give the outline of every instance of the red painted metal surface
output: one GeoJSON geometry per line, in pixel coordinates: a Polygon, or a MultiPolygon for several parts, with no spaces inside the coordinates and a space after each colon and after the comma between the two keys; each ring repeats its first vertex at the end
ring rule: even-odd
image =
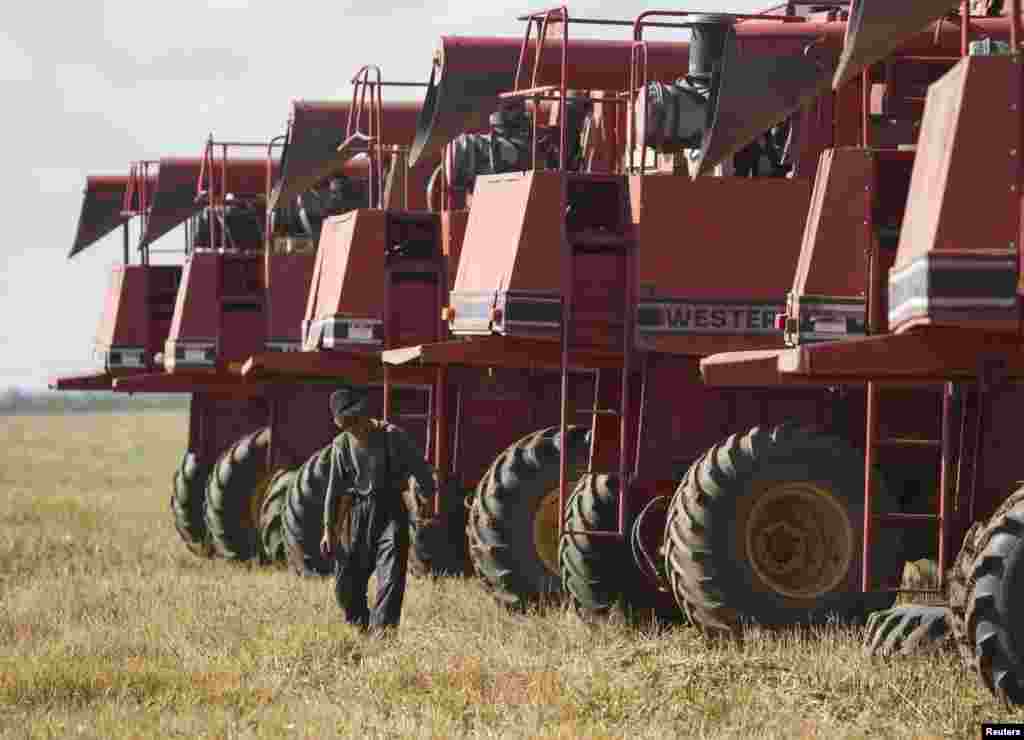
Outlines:
{"type": "Polygon", "coordinates": [[[182,283],[177,296],[174,318],[168,339],[169,342],[185,339],[192,341],[201,341],[215,344],[217,336],[217,328],[216,323],[220,313],[219,301],[218,258],[216,254],[197,253],[192,255],[185,265],[182,276],[182,283]]]}
{"type": "MultiPolygon", "coordinates": [[[[287,385],[275,384],[267,388],[266,395],[270,409],[272,464],[274,468],[295,467],[306,461],[312,452],[320,449],[330,442],[338,432],[329,411],[329,397],[334,388],[330,386],[297,384],[293,383],[287,385]]],[[[370,409],[372,413],[379,413],[380,403],[379,393],[374,388],[370,395],[370,409]]]]}
{"type": "Polygon", "coordinates": [[[864,218],[869,206],[873,181],[871,153],[861,149],[843,148],[826,151],[819,167],[793,286],[794,294],[803,295],[856,297],[861,293],[867,278],[866,256],[872,237],[864,218]]]}
{"type": "Polygon", "coordinates": [[[55,377],[49,381],[48,386],[51,390],[64,391],[88,391],[111,390],[114,383],[114,377],[106,371],[96,371],[76,375],[55,377]]]}
{"type": "Polygon", "coordinates": [[[190,405],[190,415],[188,449],[196,453],[200,460],[211,463],[226,449],[244,436],[266,427],[270,421],[269,402],[262,396],[249,397],[202,392],[193,393],[190,405]]]}
{"type": "MultiPolygon", "coordinates": [[[[241,367],[241,375],[247,379],[284,382],[293,382],[303,379],[371,384],[381,384],[384,379],[384,369],[377,353],[336,350],[328,352],[266,352],[250,356],[241,367]]],[[[395,382],[405,384],[430,384],[433,379],[432,372],[419,368],[410,368],[395,375],[395,382]]]]}
{"type": "Polygon", "coordinates": [[[175,266],[122,265],[114,267],[96,340],[97,348],[104,353],[126,351],[142,353],[141,363],[149,367],[155,354],[159,352],[170,328],[172,308],[181,270],[175,266]]]}
{"type": "Polygon", "coordinates": [[[949,379],[966,381],[975,377],[984,358],[1005,358],[1008,363],[1005,372],[1010,377],[1024,377],[1024,358],[1019,353],[1020,340],[1016,335],[967,329],[933,327],[899,335],[883,334],[866,338],[804,346],[780,353],[778,366],[781,373],[816,377],[822,382],[841,382],[847,379],[934,382],[949,379]]]}
{"type": "MultiPolygon", "coordinates": [[[[911,184],[906,221],[901,232],[894,271],[904,270],[923,257],[968,263],[986,258],[1017,259],[1020,230],[1020,194],[1007,184],[1019,181],[1020,153],[1020,114],[992,116],[990,104],[993,94],[1002,96],[1005,90],[1021,89],[1020,65],[1011,57],[968,57],[930,89],[911,184]],[[984,219],[964,218],[964,209],[983,209],[984,219]]],[[[918,324],[957,325],[958,317],[930,308],[900,314],[893,331],[902,331],[918,324]]],[[[1017,332],[1019,323],[1016,311],[1011,310],[985,318],[964,318],[980,328],[1017,332]]]]}
{"type": "MultiPolygon", "coordinates": [[[[338,315],[359,319],[383,321],[384,229],[387,215],[382,211],[373,209],[360,209],[328,220],[324,225],[317,257],[317,264],[310,288],[304,321],[312,323],[338,315]]],[[[374,350],[377,346],[365,345],[366,350],[374,350]]]]}
{"type": "Polygon", "coordinates": [[[129,180],[128,176],[87,176],[86,184],[74,242],[68,255],[70,259],[127,222],[132,215],[123,212],[123,203],[129,180]]]}
{"type": "MultiPolygon", "coordinates": [[[[470,340],[458,339],[429,344],[385,350],[381,354],[382,361],[390,365],[403,365],[415,363],[431,366],[461,366],[485,369],[503,367],[542,371],[558,370],[561,366],[561,353],[557,340],[531,339],[512,337],[484,336],[470,340]]],[[[607,350],[593,350],[586,353],[574,353],[580,363],[578,369],[618,368],[621,364],[619,351],[607,350]]]]}
{"type": "Polygon", "coordinates": [[[281,350],[299,349],[302,340],[301,331],[304,303],[310,287],[316,256],[309,254],[270,254],[269,264],[274,303],[274,310],[269,314],[266,338],[267,344],[281,350]]]}
{"type": "Polygon", "coordinates": [[[119,392],[134,393],[207,393],[237,397],[251,397],[263,394],[266,388],[258,383],[239,382],[238,375],[226,372],[210,373],[176,373],[156,372],[115,378],[112,389],[119,392]]]}

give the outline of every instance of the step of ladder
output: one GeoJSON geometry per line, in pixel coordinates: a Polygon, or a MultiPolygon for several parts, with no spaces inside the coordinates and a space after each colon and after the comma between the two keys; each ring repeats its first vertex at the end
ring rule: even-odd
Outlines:
{"type": "Polygon", "coordinates": [[[882,447],[928,448],[941,449],[941,440],[910,438],[884,438],[886,439],[877,440],[876,445],[882,447]]]}

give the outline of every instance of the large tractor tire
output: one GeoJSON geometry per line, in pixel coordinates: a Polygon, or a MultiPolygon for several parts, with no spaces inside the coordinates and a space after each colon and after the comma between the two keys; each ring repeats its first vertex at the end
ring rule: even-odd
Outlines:
{"type": "Polygon", "coordinates": [[[625,541],[614,537],[585,535],[581,531],[616,531],[618,522],[619,477],[603,475],[584,475],[579,478],[567,504],[565,532],[559,542],[559,558],[562,586],[576,609],[582,613],[593,616],[603,616],[615,610],[626,611],[628,597],[626,593],[629,580],[637,580],[630,561],[631,555],[625,541]]]}
{"type": "MultiPolygon", "coordinates": [[[[692,621],[710,631],[739,634],[746,622],[771,627],[821,623],[834,614],[847,620],[864,618],[867,607],[859,588],[863,511],[864,473],[863,457],[840,439],[787,425],[771,428],[758,427],[744,435],[734,435],[710,449],[690,467],[671,504],[666,529],[666,566],[674,595],[692,621]]],[[[876,579],[899,573],[904,559],[898,529],[879,527],[875,532],[872,569],[876,579]]],[[[896,504],[881,483],[873,496],[875,513],[896,511],[896,504]]],[[[891,606],[894,596],[873,604],[874,608],[891,606]]]]}
{"type": "Polygon", "coordinates": [[[219,555],[230,560],[245,561],[261,556],[259,512],[268,487],[269,479],[267,465],[270,431],[265,428],[242,438],[225,451],[218,459],[208,480],[205,516],[211,540],[219,555]]]}
{"type": "Polygon", "coordinates": [[[296,468],[287,470],[278,470],[271,479],[267,495],[261,507],[260,516],[260,537],[263,556],[268,564],[283,565],[287,564],[287,549],[284,528],[284,514],[288,493],[297,474],[296,468]]]}
{"type": "Polygon", "coordinates": [[[976,670],[990,691],[1008,705],[1024,705],[1024,486],[1010,496],[987,523],[975,525],[968,534],[955,564],[950,585],[950,597],[957,640],[966,664],[976,670]]]}
{"type": "MultiPolygon", "coordinates": [[[[512,608],[523,608],[531,603],[558,595],[562,591],[558,560],[559,502],[559,462],[562,442],[559,427],[552,427],[535,432],[521,439],[501,453],[478,484],[467,527],[471,557],[476,571],[498,600],[512,608]]],[[[585,461],[587,428],[569,426],[566,440],[572,474],[576,475],[585,461]]]]}
{"type": "Polygon", "coordinates": [[[215,553],[209,539],[205,519],[206,486],[210,471],[210,467],[201,463],[194,452],[187,450],[173,476],[172,493],[170,505],[176,530],[190,551],[200,557],[212,557],[215,553]]]}
{"type": "Polygon", "coordinates": [[[952,633],[952,613],[948,607],[939,605],[902,604],[889,609],[875,612],[868,617],[864,640],[864,653],[869,656],[908,656],[925,654],[939,650],[951,643],[952,633]]]}
{"type": "Polygon", "coordinates": [[[420,576],[435,575],[466,576],[471,572],[472,566],[469,560],[466,533],[468,511],[462,493],[452,490],[443,495],[457,496],[457,500],[446,503],[439,517],[421,521],[413,521],[410,525],[410,552],[409,567],[412,572],[420,576]]]}
{"type": "Polygon", "coordinates": [[[333,444],[328,444],[309,458],[299,469],[289,489],[284,509],[284,528],[288,563],[301,576],[327,576],[333,574],[334,564],[332,559],[324,558],[320,551],[320,542],[323,531],[324,506],[332,461],[333,444]]]}

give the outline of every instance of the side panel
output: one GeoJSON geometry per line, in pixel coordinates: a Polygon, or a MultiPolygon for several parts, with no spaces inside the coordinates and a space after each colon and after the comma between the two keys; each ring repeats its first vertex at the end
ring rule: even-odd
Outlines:
{"type": "Polygon", "coordinates": [[[693,182],[684,176],[630,177],[630,188],[642,191],[639,224],[639,275],[641,296],[652,292],[660,297],[710,299],[782,299],[791,286],[810,200],[811,181],[793,179],[701,178],[693,182]]]}
{"type": "Polygon", "coordinates": [[[1024,477],[1024,467],[1022,463],[1019,443],[1021,420],[1024,416],[1024,385],[1012,384],[989,394],[989,402],[985,410],[986,420],[981,453],[981,461],[978,479],[979,483],[974,521],[982,521],[988,518],[1005,498],[1020,486],[1020,482],[1024,477]]]}
{"type": "MultiPolygon", "coordinates": [[[[496,370],[491,374],[469,369],[454,370],[450,371],[453,384],[448,395],[453,401],[456,413],[449,417],[450,441],[456,477],[467,490],[475,486],[499,454],[517,440],[537,430],[558,425],[561,413],[559,374],[552,372],[525,372],[496,370]]],[[[570,408],[586,411],[591,407],[593,398],[593,383],[590,375],[573,376],[570,385],[570,408]]],[[[579,413],[577,423],[587,424],[587,416],[579,413]]]]}
{"type": "Polygon", "coordinates": [[[217,318],[219,314],[219,290],[218,255],[208,252],[193,254],[185,264],[175,307],[175,311],[168,342],[214,341],[217,334],[217,318]]]}
{"type": "Polygon", "coordinates": [[[316,290],[316,303],[311,317],[307,310],[307,318],[320,319],[340,314],[361,317],[382,318],[384,248],[384,217],[382,212],[364,209],[329,219],[325,223],[320,243],[321,263],[316,290]]]}
{"type": "Polygon", "coordinates": [[[118,267],[115,273],[108,296],[97,344],[105,348],[121,347],[144,348],[148,346],[149,328],[147,302],[146,268],[140,265],[118,267]]]}
{"type": "Polygon", "coordinates": [[[199,441],[197,452],[203,460],[212,462],[231,445],[242,437],[266,426],[269,422],[269,407],[265,398],[241,399],[198,393],[192,397],[192,413],[198,417],[199,441]]]}
{"type": "Polygon", "coordinates": [[[316,452],[331,442],[339,431],[332,420],[329,408],[329,397],[334,388],[330,385],[306,385],[294,383],[276,386],[269,397],[274,405],[274,428],[272,440],[274,467],[291,467],[300,465],[316,452]]]}
{"type": "Polygon", "coordinates": [[[125,266],[117,266],[112,269],[99,326],[95,340],[97,345],[101,347],[108,347],[113,344],[115,334],[119,303],[122,299],[122,287],[125,282],[125,266]]]}
{"type": "Polygon", "coordinates": [[[469,213],[454,291],[471,295],[496,292],[499,286],[508,287],[519,250],[535,172],[523,175],[499,175],[479,177],[474,190],[473,206],[469,213]]]}
{"type": "Polygon", "coordinates": [[[454,289],[457,273],[469,216],[469,211],[465,210],[445,211],[441,213],[441,220],[443,253],[446,256],[449,282],[445,289],[450,290],[454,289]]]}
{"type": "Polygon", "coordinates": [[[263,259],[259,255],[224,255],[221,261],[219,295],[220,323],[218,330],[218,360],[222,363],[242,360],[263,350],[266,336],[266,318],[264,303],[263,259]]]}
{"type": "Polygon", "coordinates": [[[1019,332],[1019,319],[1017,302],[1020,210],[1019,193],[1007,185],[1019,180],[1021,110],[992,116],[989,103],[993,91],[1020,89],[1020,65],[1011,56],[967,56],[929,90],[895,267],[889,274],[889,322],[897,333],[920,323],[1019,332]]]}
{"type": "Polygon", "coordinates": [[[147,300],[149,321],[147,353],[150,358],[163,351],[165,342],[169,335],[174,313],[174,308],[183,270],[180,266],[147,266],[147,300]]]}
{"type": "Polygon", "coordinates": [[[269,322],[266,341],[271,348],[280,349],[298,349],[301,343],[301,325],[303,318],[303,310],[310,287],[315,257],[310,254],[273,254],[271,260],[269,322]]]}

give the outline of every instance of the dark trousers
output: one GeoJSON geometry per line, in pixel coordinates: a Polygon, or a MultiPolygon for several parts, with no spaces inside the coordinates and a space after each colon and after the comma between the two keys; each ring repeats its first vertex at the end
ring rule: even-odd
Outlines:
{"type": "Polygon", "coordinates": [[[365,628],[398,627],[406,585],[409,543],[409,520],[400,501],[379,500],[377,496],[357,497],[350,512],[351,546],[338,546],[335,565],[335,592],[338,605],[345,613],[346,621],[365,628]],[[369,577],[375,572],[377,579],[376,599],[372,610],[368,609],[367,597],[369,577]]]}

